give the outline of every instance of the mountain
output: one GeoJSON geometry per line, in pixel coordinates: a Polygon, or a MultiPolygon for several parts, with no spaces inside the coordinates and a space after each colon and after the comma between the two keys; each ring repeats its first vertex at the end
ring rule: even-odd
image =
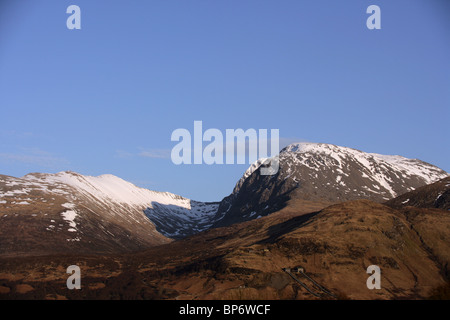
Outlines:
{"type": "Polygon", "coordinates": [[[426,163],[397,156],[384,156],[331,145],[315,144],[294,144],[280,152],[280,171],[274,176],[260,176],[260,167],[266,164],[263,160],[253,164],[236,185],[232,194],[220,203],[200,203],[172,194],[143,189],[112,175],[92,177],[70,172],[51,174],[30,174],[20,178],[0,176],[0,299],[336,299],[424,299],[435,295],[450,280],[450,216],[448,212],[448,190],[450,183],[447,172],[426,163]],[[82,267],[82,290],[66,290],[66,267],[74,263],[82,267]],[[366,270],[371,264],[381,267],[381,290],[368,290],[366,270]],[[293,267],[301,267],[304,273],[292,276],[293,267]]]}
{"type": "MultiPolygon", "coordinates": [[[[351,200],[364,199],[381,202],[448,176],[445,171],[422,161],[398,156],[388,156],[366,153],[353,149],[326,144],[301,143],[290,145],[281,151],[279,157],[280,168],[277,174],[269,176],[260,175],[260,170],[266,160],[259,160],[251,166],[237,183],[232,194],[218,203],[206,203],[194,201],[168,192],[157,192],[141,188],[112,175],[93,177],[71,172],[62,172],[54,174],[33,173],[20,178],[0,175],[0,255],[47,254],[72,252],[103,253],[127,252],[140,250],[188,237],[213,227],[220,227],[259,218],[280,210],[294,197],[301,200],[330,204],[351,200]]],[[[448,208],[448,190],[438,190],[430,196],[443,208],[448,208]]]]}
{"type": "Polygon", "coordinates": [[[107,253],[135,251],[170,242],[172,237],[189,235],[208,227],[212,224],[213,213],[217,210],[217,204],[195,202],[177,195],[165,192],[157,192],[141,188],[112,175],[104,175],[96,177],[86,176],[72,172],[62,172],[55,174],[32,173],[20,178],[0,175],[0,255],[40,254],[76,252],[91,253],[107,253]]]}
{"type": "Polygon", "coordinates": [[[293,195],[302,199],[315,201],[320,200],[332,202],[340,202],[361,199],[366,199],[382,203],[399,195],[448,176],[448,173],[435,166],[417,159],[410,159],[400,156],[395,156],[367,153],[350,148],[320,143],[296,143],[288,146],[279,153],[279,171],[274,175],[260,175],[260,169],[263,164],[262,160],[252,165],[238,182],[231,195],[225,198],[220,202],[213,227],[219,227],[264,216],[281,209],[293,195]]]}

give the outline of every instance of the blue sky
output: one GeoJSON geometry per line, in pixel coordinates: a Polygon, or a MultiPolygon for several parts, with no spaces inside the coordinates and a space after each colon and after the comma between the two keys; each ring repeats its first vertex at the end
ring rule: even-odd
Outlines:
{"type": "Polygon", "coordinates": [[[279,129],[282,143],[297,141],[324,142],[384,154],[397,154],[426,161],[449,171],[450,45],[450,3],[445,0],[300,1],[234,0],[109,1],[63,0],[1,0],[0,9],[0,173],[19,177],[30,172],[54,172],[70,170],[90,175],[110,173],[141,186],[160,191],[168,191],[198,200],[216,201],[229,194],[248,165],[174,165],[167,156],[175,143],[169,139],[176,128],[193,129],[193,120],[202,120],[204,128],[233,129],[279,129]],[[367,7],[372,4],[380,5],[382,30],[367,30],[367,7]],[[81,30],[68,30],[66,8],[73,3],[81,8],[81,30]]]}

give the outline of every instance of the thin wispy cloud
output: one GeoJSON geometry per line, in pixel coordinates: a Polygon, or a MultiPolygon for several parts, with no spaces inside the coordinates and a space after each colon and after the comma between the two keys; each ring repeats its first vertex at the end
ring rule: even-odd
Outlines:
{"type": "Polygon", "coordinates": [[[0,133],[0,137],[4,139],[9,139],[13,138],[18,139],[29,139],[35,137],[35,134],[31,132],[27,131],[6,130],[5,130],[1,130],[0,133]]]}
{"type": "Polygon", "coordinates": [[[6,152],[0,153],[0,161],[6,163],[21,162],[19,163],[34,165],[45,168],[49,168],[51,169],[59,167],[68,165],[70,162],[66,159],[62,157],[59,157],[38,148],[21,148],[20,152],[6,152]]]}
{"type": "Polygon", "coordinates": [[[116,150],[114,157],[117,158],[126,159],[131,158],[136,155],[135,154],[122,150],[116,150]]]}
{"type": "Polygon", "coordinates": [[[166,159],[170,159],[171,153],[171,149],[145,149],[147,150],[142,150],[139,154],[139,156],[149,158],[166,159]]]}

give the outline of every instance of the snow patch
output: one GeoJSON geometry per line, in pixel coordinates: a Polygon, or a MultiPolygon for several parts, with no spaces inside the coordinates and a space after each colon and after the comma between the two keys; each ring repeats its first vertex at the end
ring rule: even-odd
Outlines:
{"type": "Polygon", "coordinates": [[[62,213],[61,214],[64,220],[66,220],[69,224],[71,228],[76,229],[76,224],[74,220],[78,216],[76,212],[73,210],[68,210],[62,213]]]}

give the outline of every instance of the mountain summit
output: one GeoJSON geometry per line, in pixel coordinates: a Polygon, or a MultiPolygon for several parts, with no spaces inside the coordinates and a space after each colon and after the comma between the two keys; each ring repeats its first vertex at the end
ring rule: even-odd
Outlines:
{"type": "Polygon", "coordinates": [[[384,155],[372,153],[366,153],[355,149],[322,143],[295,143],[284,148],[279,155],[280,168],[276,175],[268,176],[261,175],[259,171],[262,162],[254,163],[244,174],[234,189],[232,194],[222,200],[216,217],[217,221],[214,226],[224,226],[237,222],[249,220],[266,215],[283,207],[288,199],[293,196],[306,200],[336,202],[361,199],[367,199],[378,202],[384,202],[406,192],[447,177],[448,173],[437,167],[417,159],[410,159],[396,155],[384,155]]]}

